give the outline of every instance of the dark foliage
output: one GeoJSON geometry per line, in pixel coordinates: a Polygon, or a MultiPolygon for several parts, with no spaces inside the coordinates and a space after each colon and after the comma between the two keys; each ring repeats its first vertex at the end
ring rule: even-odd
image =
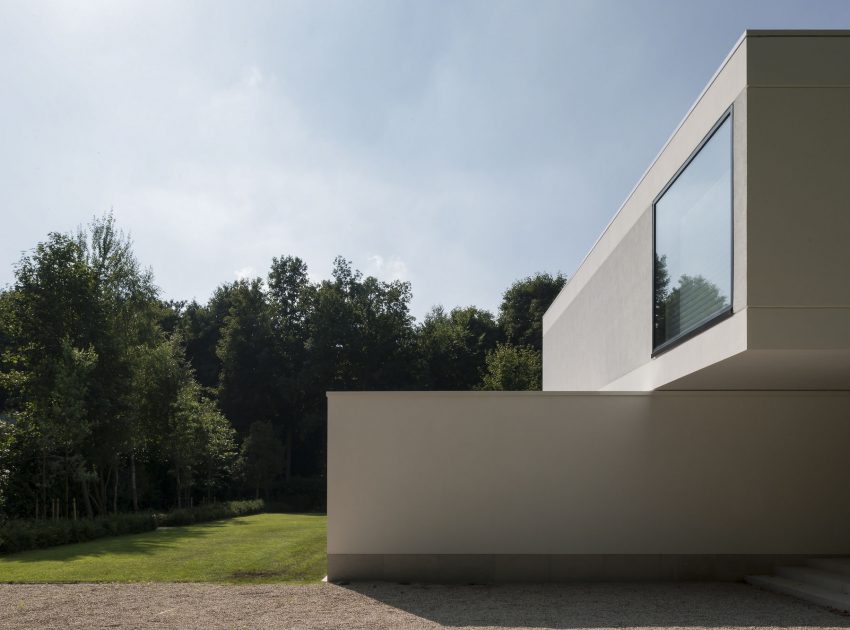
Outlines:
{"type": "MultiPolygon", "coordinates": [[[[515,283],[505,292],[497,320],[490,312],[471,306],[447,311],[436,306],[418,326],[410,312],[411,284],[365,276],[343,258],[336,258],[330,279],[311,282],[305,262],[291,255],[273,259],[268,275],[220,285],[207,303],[160,300],[152,275],[135,260],[131,245],[108,214],[77,234],[51,234],[19,261],[14,286],[0,292],[0,516],[35,519],[49,529],[30,537],[62,540],[87,535],[73,532],[127,512],[178,510],[171,519],[201,519],[193,505],[220,506],[229,498],[260,496],[282,509],[321,510],[325,504],[327,390],[439,390],[539,388],[541,317],[566,280],[560,275],[538,274],[515,283]],[[75,514],[82,518],[87,525],[61,525],[75,514]]],[[[22,524],[21,532],[42,530],[22,524]]]]}
{"type": "Polygon", "coordinates": [[[153,513],[125,513],[90,519],[24,520],[20,519],[10,520],[0,526],[0,553],[4,554],[71,543],[83,542],[97,538],[150,531],[157,527],[157,520],[153,513]]]}

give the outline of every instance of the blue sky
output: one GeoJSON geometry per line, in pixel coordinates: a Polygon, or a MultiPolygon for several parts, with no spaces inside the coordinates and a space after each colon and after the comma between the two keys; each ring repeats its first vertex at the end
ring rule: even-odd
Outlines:
{"type": "Polygon", "coordinates": [[[152,268],[165,298],[206,300],[217,285],[244,275],[265,275],[272,257],[291,253],[305,259],[314,278],[328,277],[334,255],[343,255],[367,274],[412,281],[417,318],[433,304],[496,307],[510,282],[537,271],[572,273],[745,28],[850,28],[850,1],[545,1],[195,2],[0,2],[0,7],[0,190],[3,218],[0,230],[0,286],[13,281],[13,263],[50,231],[68,231],[113,207],[120,226],[131,233],[140,262],[152,268]]]}

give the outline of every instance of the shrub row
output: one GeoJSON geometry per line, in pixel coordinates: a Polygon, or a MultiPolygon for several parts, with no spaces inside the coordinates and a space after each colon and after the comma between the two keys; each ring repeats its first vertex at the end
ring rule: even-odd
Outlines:
{"type": "Polygon", "coordinates": [[[98,538],[150,531],[159,526],[176,526],[234,517],[261,512],[264,508],[263,500],[247,500],[210,504],[158,514],[150,513],[124,513],[88,519],[72,520],[68,519],[46,520],[16,519],[0,524],[0,555],[21,551],[87,541],[98,538]]]}
{"type": "Polygon", "coordinates": [[[264,511],[264,502],[261,498],[257,500],[246,500],[207,504],[191,508],[176,509],[166,513],[154,515],[159,526],[177,526],[222,519],[258,513],[264,511]]]}
{"type": "Polygon", "coordinates": [[[9,520],[0,526],[0,553],[8,553],[71,543],[82,542],[97,538],[150,531],[156,528],[157,522],[153,514],[149,513],[139,514],[125,513],[89,519],[72,520],[68,519],[48,520],[27,520],[23,519],[9,520]]]}

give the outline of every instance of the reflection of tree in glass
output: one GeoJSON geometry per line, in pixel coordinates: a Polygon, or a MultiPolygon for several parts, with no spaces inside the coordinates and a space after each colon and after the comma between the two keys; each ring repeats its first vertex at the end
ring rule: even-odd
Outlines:
{"type": "Polygon", "coordinates": [[[692,276],[684,274],[679,279],[679,285],[671,291],[667,299],[667,308],[668,339],[699,324],[728,305],[728,301],[717,286],[700,275],[692,276]]]}
{"type": "Polygon", "coordinates": [[[654,284],[654,328],[653,333],[655,346],[659,345],[667,338],[666,334],[667,299],[669,294],[668,289],[670,281],[666,262],[666,255],[661,256],[655,255],[654,284]]]}
{"type": "Polygon", "coordinates": [[[655,270],[654,321],[654,342],[656,346],[700,324],[710,317],[729,305],[727,297],[723,295],[719,287],[700,275],[693,276],[684,274],[678,279],[678,286],[669,291],[670,280],[666,263],[666,256],[656,256],[655,270]]]}

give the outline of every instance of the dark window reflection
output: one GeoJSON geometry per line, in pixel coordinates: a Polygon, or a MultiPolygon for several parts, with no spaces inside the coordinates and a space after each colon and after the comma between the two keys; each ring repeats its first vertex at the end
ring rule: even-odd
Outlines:
{"type": "Polygon", "coordinates": [[[673,183],[655,203],[654,336],[654,345],[656,349],[708,322],[731,308],[732,266],[731,149],[731,118],[727,117],[673,183]]]}

